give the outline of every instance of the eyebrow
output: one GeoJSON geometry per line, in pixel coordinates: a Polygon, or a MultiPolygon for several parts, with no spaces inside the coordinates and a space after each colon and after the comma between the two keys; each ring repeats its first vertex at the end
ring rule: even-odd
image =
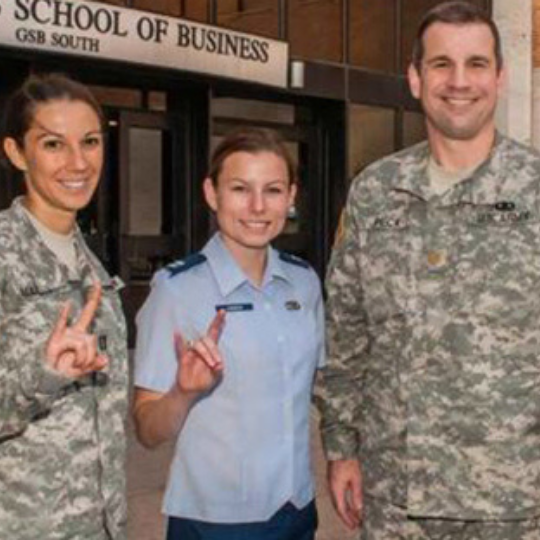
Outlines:
{"type": "MultiPolygon", "coordinates": [[[[451,63],[456,63],[453,59],[447,55],[441,54],[425,60],[425,63],[428,65],[442,61],[450,62],[451,63]]],[[[490,57],[483,55],[473,55],[465,59],[467,63],[480,61],[488,63],[492,63],[492,59],[490,57]]]]}
{"type": "MultiPolygon", "coordinates": [[[[48,128],[39,122],[34,120],[32,126],[31,124],[30,129],[35,128],[40,129],[46,133],[40,134],[38,138],[42,138],[48,136],[55,136],[60,138],[64,138],[64,135],[56,132],[48,128]]],[[[96,130],[91,130],[87,132],[82,136],[86,137],[92,135],[98,134],[103,136],[104,132],[101,128],[96,130]]]]}

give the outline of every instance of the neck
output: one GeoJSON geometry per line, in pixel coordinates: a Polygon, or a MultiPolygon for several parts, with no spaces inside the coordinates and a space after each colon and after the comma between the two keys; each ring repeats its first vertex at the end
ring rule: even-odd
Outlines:
{"type": "Polygon", "coordinates": [[[460,140],[437,136],[429,136],[429,140],[431,152],[437,163],[444,169],[451,172],[466,169],[471,169],[486,160],[490,153],[494,143],[495,137],[495,129],[472,140],[460,140]]]}
{"type": "Polygon", "coordinates": [[[248,248],[229,242],[226,237],[222,236],[223,241],[233,256],[233,257],[241,269],[251,282],[258,286],[262,285],[267,262],[267,248],[248,248]]]}
{"type": "Polygon", "coordinates": [[[58,210],[53,210],[36,207],[29,198],[25,196],[22,202],[25,208],[40,222],[46,227],[52,231],[59,234],[66,235],[73,231],[75,226],[76,216],[76,212],[65,212],[58,210]]]}

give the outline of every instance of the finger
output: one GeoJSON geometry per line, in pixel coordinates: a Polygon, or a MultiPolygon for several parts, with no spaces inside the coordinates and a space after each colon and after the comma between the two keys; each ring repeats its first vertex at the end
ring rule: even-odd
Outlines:
{"type": "Polygon", "coordinates": [[[86,340],[79,337],[73,340],[72,345],[69,350],[75,354],[71,367],[81,370],[83,369],[87,363],[88,353],[88,346],[86,340]]]}
{"type": "Polygon", "coordinates": [[[351,512],[351,508],[349,504],[349,492],[350,482],[340,477],[336,477],[330,474],[329,481],[329,486],[334,507],[341,521],[350,529],[354,529],[358,526],[359,522],[355,516],[355,512],[351,512]]]}
{"type": "Polygon", "coordinates": [[[361,486],[359,482],[351,482],[351,490],[350,492],[351,500],[350,502],[352,508],[356,513],[360,521],[363,508],[363,499],[362,490],[361,486]]]}
{"type": "Polygon", "coordinates": [[[71,305],[68,300],[62,307],[58,318],[52,332],[50,336],[50,341],[60,338],[64,332],[67,326],[68,322],[69,314],[71,309],[71,305]]]}
{"type": "Polygon", "coordinates": [[[341,487],[334,486],[332,489],[332,501],[338,515],[343,523],[349,528],[354,528],[348,514],[346,507],[346,501],[345,503],[346,496],[344,491],[341,487]]]}
{"type": "Polygon", "coordinates": [[[212,354],[207,344],[204,339],[200,339],[195,342],[192,347],[192,350],[197,353],[198,357],[203,360],[208,367],[213,370],[218,370],[222,369],[222,363],[216,360],[212,354]]]}
{"type": "Polygon", "coordinates": [[[207,336],[203,336],[200,340],[214,360],[216,368],[219,367],[219,368],[223,367],[224,361],[223,363],[223,358],[219,349],[218,345],[211,338],[207,336]]]}
{"type": "Polygon", "coordinates": [[[174,332],[174,344],[177,361],[180,361],[185,351],[185,343],[183,338],[180,332],[174,332]]]}
{"type": "Polygon", "coordinates": [[[79,331],[86,332],[93,320],[100,303],[102,294],[102,284],[97,280],[89,291],[86,303],[82,310],[80,315],[73,327],[79,331]]]}
{"type": "Polygon", "coordinates": [[[207,336],[215,342],[218,343],[224,324],[225,324],[226,312],[224,309],[219,310],[214,318],[210,324],[207,331],[207,336]]]}
{"type": "Polygon", "coordinates": [[[97,336],[93,335],[85,335],[84,341],[86,350],[86,355],[85,359],[84,364],[80,365],[81,369],[86,370],[92,370],[96,358],[98,353],[97,346],[97,336]]]}
{"type": "Polygon", "coordinates": [[[100,371],[107,367],[109,363],[109,360],[107,356],[101,354],[97,354],[90,368],[91,371],[100,371]]]}
{"type": "Polygon", "coordinates": [[[81,340],[79,336],[74,336],[70,334],[68,329],[62,336],[55,340],[54,345],[52,344],[47,350],[47,364],[54,369],[61,371],[66,362],[70,365],[76,360],[77,351],[81,346],[81,340]]]}

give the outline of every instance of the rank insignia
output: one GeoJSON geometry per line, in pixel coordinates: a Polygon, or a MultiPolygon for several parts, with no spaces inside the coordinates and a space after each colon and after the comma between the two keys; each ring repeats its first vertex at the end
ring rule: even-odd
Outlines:
{"type": "Polygon", "coordinates": [[[441,269],[445,267],[448,263],[448,253],[446,249],[439,250],[429,250],[427,253],[427,257],[428,269],[431,271],[436,271],[441,269]]]}

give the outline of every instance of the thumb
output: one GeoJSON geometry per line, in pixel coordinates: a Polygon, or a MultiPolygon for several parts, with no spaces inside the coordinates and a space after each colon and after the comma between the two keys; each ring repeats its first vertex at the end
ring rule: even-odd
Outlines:
{"type": "Polygon", "coordinates": [[[179,331],[175,331],[174,334],[174,344],[177,361],[180,362],[181,359],[184,351],[185,343],[181,333],[179,331]]]}

